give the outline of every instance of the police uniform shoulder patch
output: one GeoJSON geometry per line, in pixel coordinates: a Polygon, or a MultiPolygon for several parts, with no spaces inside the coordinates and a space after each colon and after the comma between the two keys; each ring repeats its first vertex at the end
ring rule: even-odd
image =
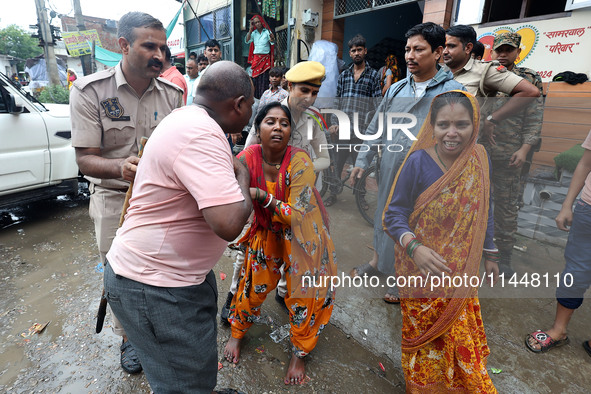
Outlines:
{"type": "Polygon", "coordinates": [[[73,86],[81,90],[82,90],[88,85],[94,82],[106,79],[112,77],[115,73],[115,67],[108,68],[110,69],[97,72],[87,76],[80,77],[74,82],[73,86]]]}
{"type": "Polygon", "coordinates": [[[487,61],[482,61],[480,62],[490,67],[494,67],[497,71],[502,72],[506,72],[509,70],[508,69],[500,64],[498,60],[491,60],[487,61]]]}
{"type": "Polygon", "coordinates": [[[118,97],[108,98],[99,102],[105,111],[105,115],[110,119],[115,120],[125,118],[130,118],[128,117],[124,117],[124,110],[120,103],[118,97]]]}

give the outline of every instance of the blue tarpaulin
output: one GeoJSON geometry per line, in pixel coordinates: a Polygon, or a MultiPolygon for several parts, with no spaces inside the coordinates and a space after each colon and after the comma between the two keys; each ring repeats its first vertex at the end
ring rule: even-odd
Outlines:
{"type": "Polygon", "coordinates": [[[122,55],[118,53],[112,52],[99,46],[95,46],[95,60],[107,66],[112,67],[118,64],[122,57],[122,55]]]}

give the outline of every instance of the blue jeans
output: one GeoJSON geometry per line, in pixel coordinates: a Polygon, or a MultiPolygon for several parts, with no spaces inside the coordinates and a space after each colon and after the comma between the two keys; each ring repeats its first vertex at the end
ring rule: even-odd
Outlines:
{"type": "Polygon", "coordinates": [[[576,309],[581,306],[584,294],[591,284],[591,206],[583,201],[579,199],[575,205],[573,220],[564,254],[566,262],[565,268],[561,275],[560,285],[556,291],[557,301],[563,306],[569,309],[576,309]],[[570,284],[572,277],[572,287],[566,287],[565,284],[570,284]]]}
{"type": "Polygon", "coordinates": [[[174,288],[156,287],[137,282],[115,274],[107,261],[104,273],[105,294],[113,312],[119,319],[125,329],[129,340],[136,350],[147,378],[154,393],[211,393],[217,382],[217,327],[216,323],[217,305],[217,289],[214,272],[210,271],[201,285],[174,288]]]}

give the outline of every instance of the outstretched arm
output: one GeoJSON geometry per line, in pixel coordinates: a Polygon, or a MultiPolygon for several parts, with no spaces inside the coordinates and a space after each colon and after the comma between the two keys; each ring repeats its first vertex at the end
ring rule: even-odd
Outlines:
{"type": "Polygon", "coordinates": [[[555,220],[558,228],[564,231],[569,231],[569,228],[572,223],[573,214],[572,207],[576,198],[582,189],[588,176],[591,171],[591,150],[585,149],[584,153],[575,170],[566,196],[562,206],[561,210],[555,220]]]}

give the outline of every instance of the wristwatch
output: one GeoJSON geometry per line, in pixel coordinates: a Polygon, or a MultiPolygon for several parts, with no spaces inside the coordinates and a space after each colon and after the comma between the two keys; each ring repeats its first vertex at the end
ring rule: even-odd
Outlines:
{"type": "Polygon", "coordinates": [[[493,124],[496,125],[499,123],[494,119],[493,120],[493,116],[494,115],[490,114],[486,117],[486,121],[488,121],[493,124]]]}

